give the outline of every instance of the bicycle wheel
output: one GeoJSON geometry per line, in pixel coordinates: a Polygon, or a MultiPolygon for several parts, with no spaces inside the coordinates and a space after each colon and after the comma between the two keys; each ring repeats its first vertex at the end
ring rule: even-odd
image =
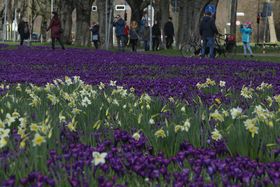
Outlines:
{"type": "Polygon", "coordinates": [[[186,44],[181,47],[181,52],[182,56],[187,57],[193,57],[195,54],[195,47],[189,44],[186,44]]]}

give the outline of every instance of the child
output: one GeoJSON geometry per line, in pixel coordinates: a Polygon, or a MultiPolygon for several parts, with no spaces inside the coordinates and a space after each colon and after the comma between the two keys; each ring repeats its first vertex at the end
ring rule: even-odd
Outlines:
{"type": "Polygon", "coordinates": [[[240,31],[242,34],[242,39],[244,51],[244,55],[246,58],[247,54],[247,48],[249,52],[251,57],[253,57],[252,49],[251,48],[250,43],[250,39],[252,32],[251,23],[244,23],[246,24],[242,25],[241,24],[240,31]]]}
{"type": "Polygon", "coordinates": [[[139,31],[138,27],[138,23],[136,21],[132,21],[130,27],[129,33],[130,39],[130,44],[132,48],[132,51],[135,52],[137,51],[137,43],[139,38],[138,31],[139,31]]]}
{"type": "Polygon", "coordinates": [[[92,41],[95,47],[95,49],[98,49],[99,45],[98,47],[99,37],[99,24],[95,22],[94,21],[90,29],[90,30],[92,33],[92,41]]]}

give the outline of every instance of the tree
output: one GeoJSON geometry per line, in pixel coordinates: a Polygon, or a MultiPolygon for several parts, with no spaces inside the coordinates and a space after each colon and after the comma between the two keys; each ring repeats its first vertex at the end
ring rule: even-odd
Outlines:
{"type": "Polygon", "coordinates": [[[141,19],[143,15],[143,10],[150,4],[150,0],[142,0],[144,1],[136,0],[126,0],[126,1],[129,5],[131,8],[132,13],[131,17],[131,21],[134,20],[138,22],[140,22],[141,19]]]}
{"type": "Polygon", "coordinates": [[[61,11],[61,19],[62,27],[64,30],[63,35],[63,39],[66,44],[72,44],[72,14],[75,8],[74,0],[62,0],[60,1],[61,11]]]}
{"type": "Polygon", "coordinates": [[[104,43],[105,41],[105,32],[106,28],[105,30],[106,24],[106,11],[103,10],[106,10],[106,0],[97,0],[96,2],[98,14],[98,20],[100,28],[99,27],[100,39],[101,43],[104,43]]]}
{"type": "Polygon", "coordinates": [[[50,4],[48,0],[36,0],[38,5],[39,10],[39,14],[42,18],[40,32],[41,30],[41,36],[43,41],[46,41],[46,30],[48,26],[48,22],[50,19],[50,8],[49,10],[50,4]]]}
{"type": "Polygon", "coordinates": [[[91,14],[91,10],[94,0],[75,0],[74,2],[76,9],[77,18],[76,23],[77,21],[76,30],[76,38],[75,43],[78,45],[85,46],[89,44],[90,38],[89,31],[91,14]]]}
{"type": "Polygon", "coordinates": [[[231,17],[230,24],[231,22],[230,29],[230,33],[234,35],[236,35],[236,26],[237,14],[237,10],[238,0],[231,0],[231,17]]]}
{"type": "Polygon", "coordinates": [[[181,42],[185,42],[190,40],[190,38],[199,38],[199,24],[204,12],[204,8],[210,3],[217,5],[219,0],[181,0],[179,5],[178,3],[179,8],[179,25],[178,32],[176,36],[177,46],[179,47],[181,43],[181,42]]]}
{"type": "MultiPolygon", "coordinates": [[[[169,0],[160,0],[160,23],[162,32],[164,30],[164,26],[166,22],[167,22],[170,15],[169,12],[169,6],[170,8],[169,4],[170,6],[169,0]]],[[[163,43],[165,43],[165,37],[163,37],[163,43]]],[[[164,34],[163,32],[162,34],[164,34]]]]}

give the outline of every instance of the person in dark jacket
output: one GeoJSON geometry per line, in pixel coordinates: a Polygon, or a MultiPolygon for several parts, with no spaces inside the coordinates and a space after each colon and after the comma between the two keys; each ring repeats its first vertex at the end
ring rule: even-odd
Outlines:
{"type": "Polygon", "coordinates": [[[174,34],[175,33],[174,31],[174,27],[172,22],[172,18],[170,16],[169,19],[167,23],[165,23],[164,28],[164,33],[166,40],[166,48],[168,49],[172,47],[174,34]]]}
{"type": "Polygon", "coordinates": [[[23,45],[24,40],[29,39],[30,35],[30,32],[28,23],[26,18],[22,18],[18,26],[18,32],[20,35],[20,45],[23,45]]]}
{"type": "Polygon", "coordinates": [[[149,51],[149,48],[150,44],[149,46],[150,40],[150,27],[146,21],[145,26],[143,31],[143,35],[144,47],[145,51],[149,51]]]}
{"type": "Polygon", "coordinates": [[[161,36],[161,32],[160,27],[157,21],[156,20],[152,28],[152,47],[153,51],[158,50],[160,42],[161,36]]]}
{"type": "Polygon", "coordinates": [[[94,21],[90,29],[90,30],[92,33],[92,41],[95,47],[95,49],[98,49],[99,35],[99,24],[95,22],[94,21]]]}
{"type": "Polygon", "coordinates": [[[124,37],[125,33],[124,32],[126,23],[125,23],[124,19],[122,19],[120,15],[117,15],[114,20],[113,22],[113,26],[115,26],[115,32],[117,40],[118,47],[119,51],[124,51],[125,35],[124,37]]]}
{"type": "Polygon", "coordinates": [[[210,56],[210,58],[215,58],[214,50],[215,44],[215,34],[219,34],[215,24],[215,20],[212,16],[211,12],[206,12],[200,24],[200,34],[202,38],[203,43],[201,53],[201,57],[203,57],[205,56],[205,52],[207,47],[209,48],[210,56]]]}
{"type": "Polygon", "coordinates": [[[49,28],[48,26],[47,31],[51,30],[52,47],[52,49],[55,49],[55,40],[57,40],[60,44],[63,50],[65,49],[65,48],[61,39],[62,30],[61,25],[60,18],[59,20],[58,13],[56,12],[52,12],[53,16],[50,23],[49,28]]]}
{"type": "Polygon", "coordinates": [[[138,23],[136,21],[132,21],[130,26],[129,33],[130,40],[130,44],[132,48],[132,51],[135,52],[137,51],[137,44],[139,37],[139,30],[138,23]]]}

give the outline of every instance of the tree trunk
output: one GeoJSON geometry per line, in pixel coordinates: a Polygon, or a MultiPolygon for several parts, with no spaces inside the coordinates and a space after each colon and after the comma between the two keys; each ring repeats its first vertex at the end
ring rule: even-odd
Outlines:
{"type": "Polygon", "coordinates": [[[126,1],[129,5],[131,9],[132,14],[131,15],[131,21],[137,21],[139,24],[143,15],[143,10],[149,5],[150,1],[148,0],[138,1],[140,0],[126,0],[126,1]]]}
{"type": "Polygon", "coordinates": [[[104,44],[105,43],[105,39],[106,23],[106,0],[97,0],[96,2],[98,14],[99,29],[100,39],[101,44],[104,44]]]}
{"type": "Polygon", "coordinates": [[[10,25],[12,23],[13,19],[14,8],[14,4],[12,4],[12,1],[7,1],[7,5],[8,3],[7,8],[7,21],[10,25]]]}
{"type": "MultiPolygon", "coordinates": [[[[166,22],[167,22],[170,15],[169,12],[169,4],[170,6],[169,0],[161,0],[160,3],[160,17],[161,15],[160,24],[162,32],[163,36],[164,34],[164,26],[166,22]]],[[[165,37],[163,37],[163,43],[165,43],[165,37]]]]}
{"type": "Polygon", "coordinates": [[[234,35],[236,35],[236,26],[237,14],[236,16],[237,12],[237,8],[238,0],[231,0],[231,19],[230,23],[231,21],[230,29],[230,33],[234,35]]]}
{"type": "Polygon", "coordinates": [[[42,16],[41,29],[40,28],[41,32],[42,41],[45,42],[46,42],[47,37],[47,33],[46,30],[48,26],[47,22],[48,18],[46,16],[42,16]]]}
{"type": "Polygon", "coordinates": [[[161,22],[160,24],[163,31],[164,25],[167,22],[170,15],[169,12],[169,0],[161,0],[160,3],[160,8],[161,22]]]}
{"type": "Polygon", "coordinates": [[[204,9],[209,3],[217,5],[219,0],[182,0],[180,4],[178,6],[180,7],[179,14],[179,26],[177,36],[176,34],[177,40],[177,47],[180,47],[182,43],[187,42],[191,39],[199,40],[199,24],[201,19],[203,15],[204,9]]]}
{"type": "Polygon", "coordinates": [[[75,0],[76,12],[76,18],[77,16],[76,25],[76,37],[75,44],[78,45],[82,46],[86,46],[90,44],[90,36],[89,32],[91,13],[91,8],[94,0],[75,0]]]}
{"type": "Polygon", "coordinates": [[[62,0],[61,3],[61,19],[62,27],[64,30],[63,35],[63,39],[66,44],[72,44],[72,14],[74,10],[74,4],[73,0],[62,0]]]}
{"type": "Polygon", "coordinates": [[[154,12],[155,17],[155,21],[156,19],[160,25],[161,16],[160,7],[160,3],[161,1],[160,0],[156,0],[154,5],[154,9],[155,13],[154,12]]]}
{"type": "Polygon", "coordinates": [[[23,1],[19,1],[19,6],[18,7],[20,8],[19,12],[21,16],[22,17],[26,17],[27,19],[27,12],[28,4],[26,0],[21,0],[23,1]]]}

